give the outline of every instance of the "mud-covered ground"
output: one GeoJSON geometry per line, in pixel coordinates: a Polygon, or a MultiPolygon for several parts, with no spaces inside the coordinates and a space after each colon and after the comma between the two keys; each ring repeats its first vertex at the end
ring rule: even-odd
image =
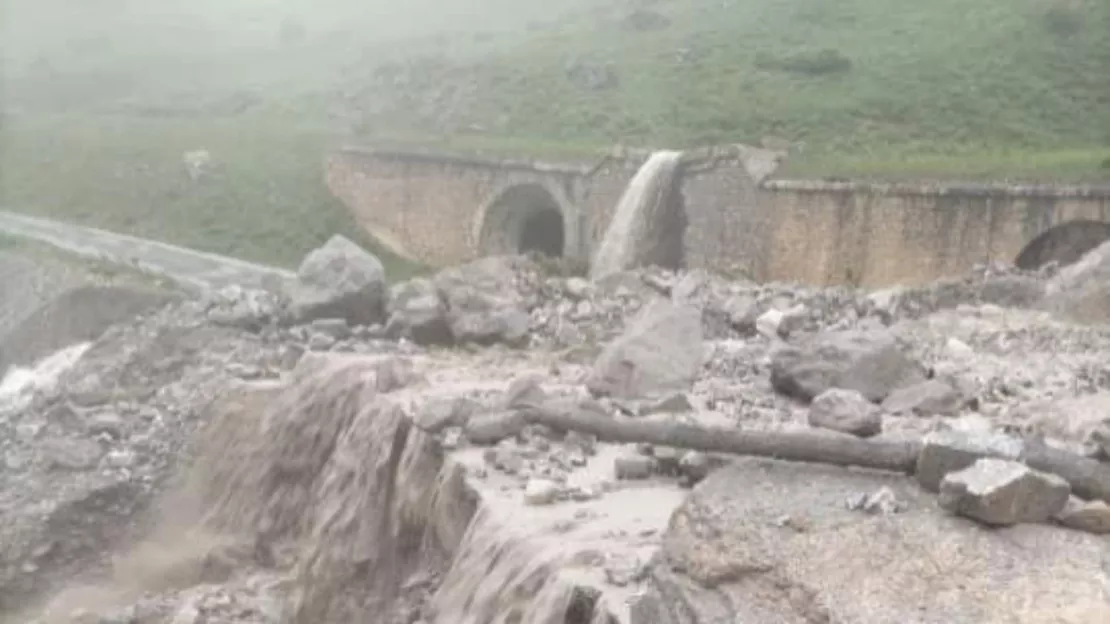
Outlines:
{"type": "Polygon", "coordinates": [[[96,339],[73,336],[70,348],[0,397],[0,621],[198,624],[264,622],[586,622],[604,615],[622,622],[711,622],[729,612],[750,622],[1092,622],[1109,616],[1110,544],[1106,536],[1049,521],[991,530],[940,509],[935,497],[906,476],[765,459],[737,459],[656,444],[616,444],[539,425],[513,426],[513,418],[539,406],[621,421],[688,424],[744,431],[821,431],[879,441],[916,439],[935,429],[1030,436],[1077,455],[1104,460],[1110,443],[1110,328],[1101,325],[1092,280],[991,267],[925,288],[874,293],[732,282],[704,273],[642,270],[595,282],[559,275],[525,259],[491,258],[422,283],[395,285],[380,324],[288,315],[289,300],[231,288],[207,297],[155,300],[136,318],[129,314],[96,339]],[[878,398],[859,424],[814,421],[812,405],[771,384],[776,352],[805,346],[832,331],[893,340],[920,392],[878,398]],[[447,304],[420,298],[434,290],[447,304]]]}

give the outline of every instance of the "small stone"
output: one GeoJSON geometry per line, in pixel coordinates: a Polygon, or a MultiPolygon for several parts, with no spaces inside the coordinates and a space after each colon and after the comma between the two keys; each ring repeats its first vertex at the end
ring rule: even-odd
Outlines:
{"type": "Polygon", "coordinates": [[[588,280],[577,277],[571,277],[565,281],[564,288],[568,296],[576,300],[581,300],[587,298],[594,287],[588,280]]]}
{"type": "Polygon", "coordinates": [[[1101,500],[1085,501],[1077,497],[1071,496],[1063,510],[1054,517],[1062,526],[1095,534],[1110,534],[1110,505],[1101,500]]]}
{"type": "Polygon", "coordinates": [[[101,434],[106,434],[113,439],[121,439],[124,426],[123,421],[119,414],[112,412],[103,412],[94,415],[90,418],[87,424],[87,430],[88,434],[95,437],[101,434]]]}
{"type": "Polygon", "coordinates": [[[589,435],[575,431],[570,431],[564,436],[563,443],[568,450],[577,451],[586,456],[592,456],[596,454],[597,450],[597,440],[595,436],[589,435]]]}
{"type": "Polygon", "coordinates": [[[198,624],[201,620],[201,615],[199,610],[191,601],[180,607],[173,617],[172,624],[198,624]]]}
{"type": "Polygon", "coordinates": [[[978,459],[971,467],[945,475],[940,485],[939,505],[946,510],[992,526],[1008,526],[1016,524],[1044,522],[1061,512],[1067,504],[1070,492],[1070,485],[1058,476],[1037,471],[1017,461],[993,458],[978,459]]]}
{"type": "Polygon", "coordinates": [[[1100,459],[1106,460],[1110,460],[1110,418],[1107,418],[1097,424],[1093,430],[1088,435],[1088,442],[1094,446],[1100,459]]]}
{"type": "Polygon", "coordinates": [[[710,457],[704,453],[696,451],[689,451],[684,453],[679,461],[679,471],[685,484],[692,486],[706,478],[713,468],[713,463],[710,457]]]}
{"type": "Polygon", "coordinates": [[[989,433],[978,434],[955,431],[936,431],[925,437],[918,459],[915,472],[918,483],[925,489],[932,492],[938,491],[942,479],[949,473],[962,470],[972,465],[979,459],[989,457],[1012,460],[1017,460],[1022,454],[1024,445],[1021,440],[1001,434],[989,433]]]}
{"type": "Polygon", "coordinates": [[[347,339],[351,334],[351,329],[345,319],[341,318],[321,318],[313,320],[310,324],[311,329],[316,332],[330,337],[337,340],[347,339]]]}
{"type": "Polygon", "coordinates": [[[642,480],[650,477],[654,471],[655,465],[655,459],[641,455],[634,455],[632,456],[618,458],[614,460],[614,470],[615,478],[619,480],[642,480]]]}
{"type": "Polygon", "coordinates": [[[541,385],[539,378],[535,376],[526,376],[515,379],[509,386],[506,392],[506,409],[517,409],[540,405],[546,400],[547,396],[541,385]]]}
{"type": "Polygon", "coordinates": [[[974,352],[972,348],[961,340],[954,338],[949,338],[946,344],[946,349],[950,355],[957,357],[964,357],[973,354],[974,352]]]}
{"type": "Polygon", "coordinates": [[[309,338],[307,346],[310,351],[328,351],[335,345],[336,341],[334,338],[325,334],[315,333],[309,338]]]}
{"type": "Polygon", "coordinates": [[[758,304],[755,298],[748,295],[738,295],[729,299],[724,306],[724,311],[728,318],[729,324],[736,330],[745,335],[750,335],[756,332],[756,323],[758,316],[758,304]]]}
{"type": "Polygon", "coordinates": [[[966,402],[965,397],[956,389],[946,382],[939,379],[932,379],[911,386],[894,390],[882,403],[883,409],[892,414],[911,414],[922,416],[942,415],[947,416],[955,415],[962,409],[966,402]]]}
{"type": "Polygon", "coordinates": [[[109,467],[116,468],[128,468],[136,464],[137,458],[134,452],[129,450],[114,450],[105,455],[105,462],[109,467]]]}
{"type": "Polygon", "coordinates": [[[784,312],[777,328],[777,332],[778,336],[785,339],[801,330],[805,324],[807,309],[804,304],[797,304],[784,312]]]}
{"type": "Polygon", "coordinates": [[[657,469],[660,474],[676,476],[680,474],[680,461],[682,454],[680,450],[672,447],[656,446],[649,450],[649,454],[657,460],[657,469]]]}
{"type": "Polygon", "coordinates": [[[808,419],[810,426],[827,429],[861,437],[872,437],[882,432],[882,412],[858,391],[833,388],[818,395],[811,404],[808,419]]]}
{"type": "Polygon", "coordinates": [[[448,427],[464,427],[471,415],[477,411],[478,407],[477,403],[464,397],[434,400],[424,404],[414,417],[414,422],[416,426],[426,431],[439,431],[448,427]]]}
{"type": "Polygon", "coordinates": [[[846,503],[846,508],[852,511],[860,511],[874,515],[889,515],[905,511],[908,506],[905,502],[899,500],[890,488],[885,486],[870,494],[864,493],[851,497],[846,503]]]}
{"type": "Polygon", "coordinates": [[[499,470],[507,474],[512,475],[520,474],[524,468],[524,459],[516,452],[503,448],[493,449],[495,451],[492,459],[489,463],[499,470]]]}
{"type": "Polygon", "coordinates": [[[687,395],[681,392],[676,392],[664,397],[657,401],[644,406],[641,411],[641,415],[645,416],[664,413],[684,413],[692,411],[693,407],[687,395]]]}
{"type": "Polygon", "coordinates": [[[774,338],[779,336],[779,330],[784,320],[785,314],[777,309],[772,308],[758,317],[755,323],[756,330],[765,337],[774,338]]]}
{"type": "Polygon", "coordinates": [[[104,453],[101,447],[97,442],[89,440],[69,440],[59,439],[51,441],[44,445],[44,454],[49,467],[56,469],[79,471],[89,470],[96,467],[104,453]]]}
{"type": "Polygon", "coordinates": [[[531,506],[543,506],[552,504],[556,501],[560,493],[560,487],[555,483],[551,481],[543,479],[530,479],[525,487],[524,497],[525,504],[531,506]]]}

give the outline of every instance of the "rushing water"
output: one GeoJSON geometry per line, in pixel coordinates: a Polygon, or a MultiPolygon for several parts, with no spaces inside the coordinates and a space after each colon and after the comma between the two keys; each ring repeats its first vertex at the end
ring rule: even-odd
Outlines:
{"type": "Polygon", "coordinates": [[[633,177],[620,199],[591,266],[591,277],[595,279],[657,261],[660,249],[668,237],[682,236],[677,230],[673,212],[681,209],[673,200],[673,187],[682,154],[678,151],[663,150],[653,153],[633,177]]]}
{"type": "Polygon", "coordinates": [[[35,391],[47,391],[54,385],[63,373],[75,364],[92,344],[86,342],[69,346],[54,353],[27,367],[12,367],[0,380],[0,412],[22,409],[29,403],[35,391]]]}

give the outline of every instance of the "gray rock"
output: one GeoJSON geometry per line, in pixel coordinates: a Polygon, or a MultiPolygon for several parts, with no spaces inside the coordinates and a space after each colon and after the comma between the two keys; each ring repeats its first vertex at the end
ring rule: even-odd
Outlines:
{"type": "Polygon", "coordinates": [[[683,453],[678,462],[678,471],[683,479],[684,484],[691,486],[700,482],[705,479],[718,464],[707,454],[697,451],[688,451],[683,453]]]}
{"type": "Polygon", "coordinates": [[[621,480],[641,480],[649,478],[655,470],[655,462],[653,458],[640,455],[634,455],[626,457],[621,457],[614,460],[614,474],[616,479],[621,480]]]}
{"type": "Polygon", "coordinates": [[[924,369],[900,350],[891,334],[884,331],[841,331],[820,334],[799,345],[780,348],[772,357],[771,384],[779,393],[808,402],[829,388],[856,389],[869,400],[880,403],[895,390],[925,381],[924,369]]]}
{"type": "Polygon", "coordinates": [[[912,414],[920,416],[931,416],[936,415],[951,416],[956,414],[966,405],[966,399],[962,393],[945,381],[938,379],[932,379],[911,386],[894,390],[882,403],[883,409],[892,414],[912,414]]]}
{"type": "Polygon", "coordinates": [[[694,409],[687,394],[682,392],[675,392],[643,406],[640,413],[645,416],[666,413],[684,413],[692,411],[694,409]]]}
{"type": "Polygon", "coordinates": [[[442,271],[435,276],[433,283],[446,305],[448,326],[455,342],[484,345],[503,344],[520,347],[527,344],[531,328],[531,320],[526,302],[517,289],[518,275],[531,269],[524,259],[494,256],[442,271]]]}
{"type": "Polygon", "coordinates": [[[558,498],[560,494],[560,489],[559,485],[551,481],[543,479],[530,479],[525,487],[524,494],[524,501],[526,505],[533,506],[540,506],[549,505],[555,502],[558,498]]]}
{"type": "Polygon", "coordinates": [[[395,337],[407,337],[417,344],[428,345],[449,345],[454,339],[450,329],[447,314],[447,306],[436,287],[430,280],[418,278],[397,284],[391,290],[388,308],[387,335],[395,337]]]}
{"type": "Polygon", "coordinates": [[[779,330],[785,316],[782,311],[772,308],[765,312],[756,319],[755,326],[759,333],[769,338],[775,338],[779,336],[779,330]]]}
{"type": "Polygon", "coordinates": [[[701,315],[697,309],[684,304],[675,304],[665,300],[657,300],[645,308],[630,324],[622,335],[605,347],[587,381],[587,386],[594,395],[633,399],[648,398],[676,391],[688,391],[700,372],[703,363],[704,351],[701,315]]]}
{"type": "Polygon", "coordinates": [[[992,526],[1008,526],[1021,523],[1035,523],[1047,521],[1064,509],[1070,494],[1070,485],[1059,476],[1037,471],[1020,462],[994,458],[978,459],[971,467],[945,475],[940,485],[938,504],[946,510],[992,526]]]}
{"type": "Polygon", "coordinates": [[[46,441],[43,446],[44,459],[49,467],[60,470],[81,471],[90,470],[96,467],[103,455],[103,450],[99,443],[89,440],[73,440],[57,438],[46,441]]]}
{"type": "Polygon", "coordinates": [[[1071,496],[1064,508],[1056,516],[1056,520],[1062,525],[1070,528],[1095,534],[1110,534],[1110,505],[1103,501],[1085,501],[1077,497],[1071,496]]]}
{"type": "Polygon", "coordinates": [[[508,410],[541,405],[546,401],[547,397],[546,393],[543,389],[539,378],[535,376],[524,376],[516,379],[511,382],[506,392],[505,406],[508,410]]]}
{"type": "Polygon", "coordinates": [[[414,421],[417,426],[427,431],[439,431],[448,427],[464,427],[472,415],[478,411],[479,407],[475,401],[464,397],[435,400],[425,403],[414,417],[414,421]]]}
{"type": "Polygon", "coordinates": [[[335,235],[322,246],[307,255],[299,268],[296,282],[290,286],[289,309],[296,322],[307,322],[320,318],[342,318],[352,325],[370,325],[384,321],[387,292],[383,265],[375,256],[341,235],[335,235]]]}
{"type": "Polygon", "coordinates": [[[808,422],[811,426],[840,432],[862,437],[869,437],[879,434],[882,430],[882,411],[858,391],[833,388],[822,393],[814,399],[810,406],[808,422]]]}
{"type": "Polygon", "coordinates": [[[1097,455],[1104,460],[1110,460],[1110,417],[1100,422],[1089,432],[1087,441],[1094,445],[1097,449],[1097,455]]]}
{"type": "Polygon", "coordinates": [[[889,515],[906,511],[908,506],[906,502],[899,499],[891,488],[885,486],[870,494],[862,493],[851,497],[846,501],[846,506],[849,510],[858,511],[873,515],[889,515]]]}
{"type": "Polygon", "coordinates": [[[342,340],[351,336],[351,329],[346,320],[341,318],[320,318],[312,321],[310,325],[311,329],[315,332],[326,335],[336,340],[342,340]]]}
{"type": "Polygon", "coordinates": [[[938,490],[943,479],[947,474],[965,469],[983,458],[996,458],[1010,460],[1018,460],[1022,454],[1024,446],[1022,440],[1001,434],[952,431],[935,431],[925,437],[917,463],[915,472],[917,481],[924,489],[934,492],[938,490]]]}
{"type": "Polygon", "coordinates": [[[756,331],[756,324],[759,317],[759,311],[758,301],[750,295],[737,295],[727,300],[724,305],[724,311],[730,325],[742,334],[751,335],[756,331]]]}
{"type": "Polygon", "coordinates": [[[1105,563],[1110,555],[1110,542],[1103,537],[1036,523],[989,532],[939,509],[934,498],[898,476],[802,463],[741,458],[716,471],[696,487],[672,515],[657,558],[649,566],[642,587],[643,603],[632,606],[634,624],[798,623],[835,622],[847,624],[944,623],[991,624],[999,622],[1103,622],[1110,613],[1105,594],[1105,563]],[[861,492],[875,492],[885,486],[909,506],[906,512],[866,516],[846,508],[845,501],[861,492]],[[784,530],[779,518],[790,518],[805,530],[784,530]]]}
{"type": "Polygon", "coordinates": [[[453,336],[458,343],[471,343],[486,346],[500,343],[521,348],[526,345],[531,327],[531,317],[520,308],[506,308],[502,307],[464,312],[452,312],[451,329],[453,336]]]}

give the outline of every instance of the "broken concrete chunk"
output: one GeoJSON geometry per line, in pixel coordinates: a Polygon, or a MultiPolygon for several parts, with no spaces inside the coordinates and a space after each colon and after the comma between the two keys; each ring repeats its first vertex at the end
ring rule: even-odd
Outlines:
{"type": "Polygon", "coordinates": [[[947,382],[939,379],[931,379],[921,383],[895,390],[883,401],[882,406],[886,411],[892,414],[911,414],[921,416],[931,416],[936,415],[951,416],[956,414],[964,407],[966,400],[962,393],[947,382]]]}
{"type": "Polygon", "coordinates": [[[1073,529],[1096,534],[1110,534],[1110,505],[1103,501],[1087,501],[1071,496],[1063,509],[1057,514],[1055,519],[1062,525],[1073,529]]]}
{"type": "Polygon", "coordinates": [[[945,475],[967,468],[982,458],[997,458],[1011,460],[1016,460],[1022,455],[1023,445],[1022,440],[1001,434],[989,433],[972,433],[956,431],[936,431],[925,437],[916,467],[916,477],[919,484],[928,491],[937,492],[945,475]]]}
{"type": "Polygon", "coordinates": [[[808,422],[810,426],[832,430],[861,437],[869,437],[879,434],[882,429],[882,411],[857,391],[833,388],[816,397],[810,407],[808,422]]]}
{"type": "Polygon", "coordinates": [[[677,304],[664,300],[657,300],[645,308],[631,323],[622,335],[605,347],[587,381],[587,386],[594,395],[631,399],[648,398],[671,392],[689,390],[701,370],[704,354],[702,322],[699,310],[686,304],[677,304]]]}
{"type": "Polygon", "coordinates": [[[1037,471],[1017,461],[984,457],[968,468],[947,474],[941,482],[938,502],[943,509],[994,526],[1008,526],[1016,524],[1044,522],[1060,513],[1067,503],[1070,492],[1070,485],[1059,476],[1037,471]]]}
{"type": "Polygon", "coordinates": [[[843,331],[820,334],[800,345],[780,348],[772,357],[771,382],[775,390],[785,395],[808,402],[830,388],[855,389],[872,402],[881,402],[895,390],[923,382],[926,378],[923,368],[900,350],[891,334],[885,331],[843,331]]]}

